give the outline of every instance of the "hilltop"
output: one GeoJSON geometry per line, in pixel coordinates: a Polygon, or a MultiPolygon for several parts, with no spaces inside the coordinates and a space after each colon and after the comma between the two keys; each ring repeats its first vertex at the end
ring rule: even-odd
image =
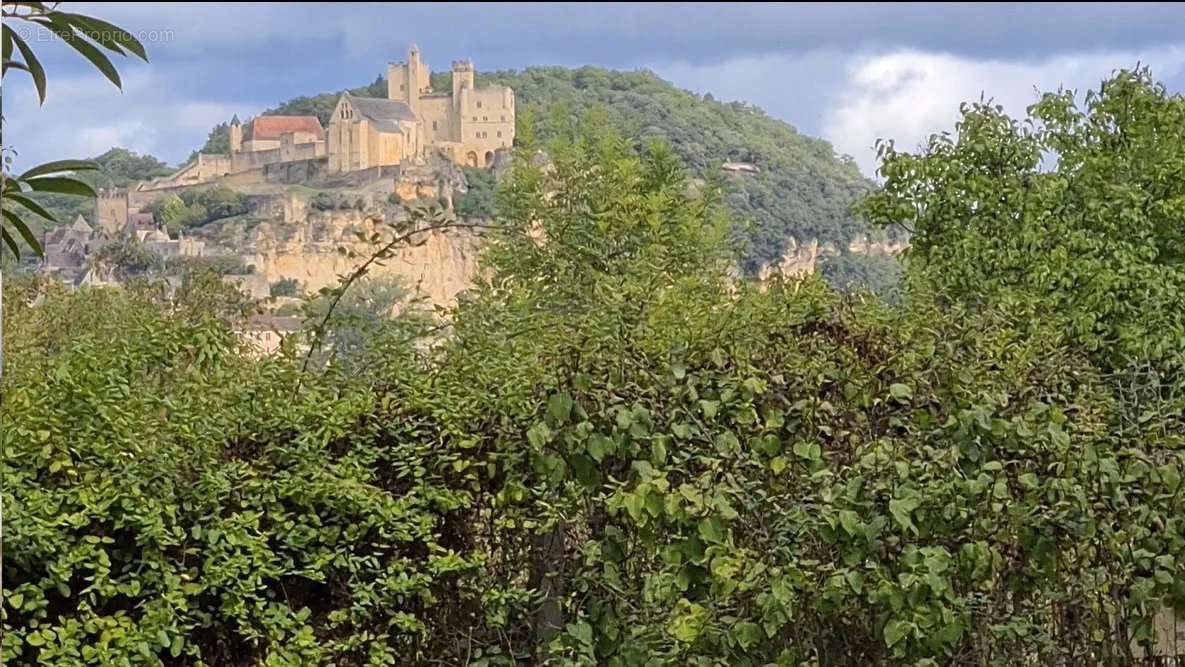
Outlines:
{"type": "MultiPolygon", "coordinates": [[[[670,143],[696,177],[707,178],[724,174],[728,205],[748,227],[737,231],[737,240],[745,246],[745,269],[751,273],[778,261],[798,244],[816,242],[834,247],[845,257],[850,244],[865,236],[879,236],[851,212],[851,205],[876,187],[860,173],[852,158],[836,155],[829,142],[801,134],[785,122],[769,117],[759,108],[739,102],[725,103],[678,88],[649,71],[623,72],[594,67],[577,68],[540,67],[523,70],[478,73],[478,82],[508,85],[516,91],[520,121],[530,123],[537,141],[542,143],[571,134],[578,119],[598,112],[627,136],[642,142],[656,137],[670,143]],[[727,161],[754,165],[756,172],[722,172],[721,165],[727,161]]],[[[342,90],[317,95],[297,97],[268,110],[264,114],[317,115],[325,125],[342,90]]],[[[213,152],[227,149],[227,124],[214,127],[202,151],[213,152]]],[[[353,95],[381,97],[386,95],[386,81],[380,77],[369,85],[348,90],[353,95]]],[[[432,88],[447,91],[451,85],[451,72],[433,73],[432,88]]]]}

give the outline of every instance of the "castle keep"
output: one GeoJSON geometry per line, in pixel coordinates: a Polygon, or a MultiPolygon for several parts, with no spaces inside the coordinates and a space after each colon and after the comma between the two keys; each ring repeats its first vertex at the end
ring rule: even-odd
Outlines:
{"type": "Polygon", "coordinates": [[[430,151],[439,152],[458,165],[481,168],[492,166],[497,152],[513,145],[515,126],[515,92],[507,86],[476,86],[474,64],[469,60],[453,62],[451,91],[433,91],[430,82],[431,71],[413,44],[406,61],[387,65],[387,96],[381,99],[342,94],[325,128],[317,116],[259,116],[242,123],[235,119],[231,120],[228,153],[202,153],[174,174],[144,185],[147,191],[199,184],[234,175],[256,173],[265,178],[268,171],[299,162],[320,161],[327,173],[338,174],[410,163],[421,163],[430,151]]]}
{"type": "Polygon", "coordinates": [[[328,143],[329,171],[339,173],[418,160],[430,149],[439,150],[456,163],[472,167],[487,167],[492,164],[496,151],[512,147],[515,127],[515,99],[513,90],[505,86],[476,86],[474,66],[471,61],[455,61],[451,65],[452,83],[450,91],[433,91],[430,82],[431,69],[421,60],[418,48],[413,45],[409,50],[407,62],[388,64],[386,99],[343,95],[329,120],[328,143]]]}

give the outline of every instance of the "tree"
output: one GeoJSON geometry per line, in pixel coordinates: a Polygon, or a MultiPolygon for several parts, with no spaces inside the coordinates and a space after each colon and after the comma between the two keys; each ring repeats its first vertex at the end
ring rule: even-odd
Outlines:
{"type": "Polygon", "coordinates": [[[1066,335],[1111,369],[1149,360],[1181,369],[1185,340],[1185,228],[1180,222],[1185,212],[1185,97],[1169,95],[1147,70],[1120,71],[1087,95],[1081,107],[1071,91],[1045,94],[1020,123],[989,103],[965,105],[955,135],[934,135],[920,154],[903,153],[890,144],[881,144],[883,186],[862,207],[871,222],[884,226],[902,225],[913,235],[908,259],[916,278],[948,298],[984,304],[1003,299],[1029,299],[1062,325],[1066,335]]]}
{"type": "Polygon", "coordinates": [[[156,224],[165,227],[171,236],[175,236],[183,228],[187,215],[187,207],[180,197],[173,194],[153,202],[146,210],[151,213],[156,224]]]}
{"type": "Polygon", "coordinates": [[[302,292],[300,282],[294,278],[285,278],[270,284],[270,296],[275,297],[298,297],[302,292]]]}

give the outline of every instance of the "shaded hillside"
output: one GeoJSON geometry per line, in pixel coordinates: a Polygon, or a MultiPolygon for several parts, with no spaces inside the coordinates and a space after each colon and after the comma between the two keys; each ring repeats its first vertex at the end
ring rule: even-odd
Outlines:
{"type": "MultiPolygon", "coordinates": [[[[747,245],[748,270],[782,257],[790,238],[831,243],[843,249],[851,238],[870,230],[849,211],[852,204],[874,186],[860,174],[853,160],[836,156],[829,142],[806,136],[752,106],[737,102],[723,103],[679,89],[648,71],[624,72],[591,67],[575,69],[548,67],[478,74],[478,83],[500,83],[514,87],[519,105],[519,120],[530,117],[537,140],[544,141],[567,134],[577,119],[598,108],[627,135],[642,140],[654,137],[667,140],[699,178],[720,172],[722,162],[734,160],[756,163],[761,173],[726,176],[728,203],[740,219],[752,225],[738,231],[738,237],[747,245]]],[[[271,114],[313,114],[326,124],[341,91],[293,99],[265,112],[271,114]]],[[[380,78],[370,85],[350,90],[358,95],[385,96],[385,82],[380,78]]],[[[212,133],[206,149],[214,150],[225,144],[226,128],[221,126],[212,133]]],[[[449,90],[451,73],[433,74],[434,89],[449,90]]]]}

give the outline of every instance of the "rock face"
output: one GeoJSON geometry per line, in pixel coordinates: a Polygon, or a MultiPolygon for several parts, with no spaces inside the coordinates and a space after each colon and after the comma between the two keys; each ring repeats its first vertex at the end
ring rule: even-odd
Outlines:
{"type": "MultiPolygon", "coordinates": [[[[406,220],[407,210],[397,206],[380,207],[373,202],[365,202],[363,207],[321,210],[310,205],[306,198],[288,195],[259,203],[256,219],[232,221],[205,231],[211,241],[255,268],[255,273],[270,285],[286,278],[295,279],[308,292],[335,285],[370,257],[384,241],[373,242],[368,239],[377,232],[381,239],[392,239],[395,229],[388,223],[406,220]]],[[[397,249],[394,256],[371,269],[371,275],[401,277],[409,289],[439,305],[449,305],[455,302],[456,295],[471,284],[476,265],[479,240],[474,234],[451,230],[444,232],[426,232],[407,245],[397,249]]]]}
{"type": "Polygon", "coordinates": [[[758,280],[764,282],[777,275],[787,277],[815,273],[820,253],[820,246],[817,240],[800,243],[791,240],[788,248],[780,262],[763,267],[758,275],[758,280]]]}
{"type": "MultiPolygon", "coordinates": [[[[254,231],[253,255],[243,257],[271,282],[294,277],[308,292],[336,284],[342,276],[351,273],[376,250],[377,244],[358,241],[354,233],[360,231],[369,236],[381,227],[363,218],[335,213],[331,215],[313,215],[303,224],[298,223],[278,234],[262,225],[254,231]]],[[[398,248],[394,256],[371,270],[371,275],[399,276],[409,288],[439,305],[449,305],[455,302],[456,295],[471,284],[476,263],[477,245],[472,235],[446,232],[427,232],[414,245],[398,248]]]]}

